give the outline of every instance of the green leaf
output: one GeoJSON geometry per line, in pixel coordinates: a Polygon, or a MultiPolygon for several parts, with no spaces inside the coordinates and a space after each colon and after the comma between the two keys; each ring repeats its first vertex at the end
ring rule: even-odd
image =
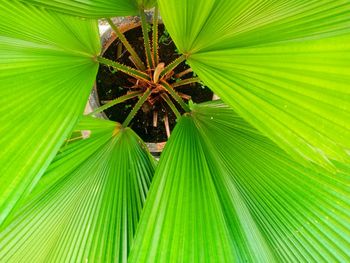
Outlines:
{"type": "Polygon", "coordinates": [[[159,4],[164,22],[168,30],[180,51],[189,56],[188,60],[192,68],[204,82],[239,114],[265,134],[296,159],[303,163],[314,162],[330,170],[334,169],[330,159],[349,163],[350,135],[350,44],[350,2],[345,0],[308,1],[286,0],[270,1],[266,0],[252,1],[207,0],[201,1],[169,0],[160,0],[159,4]]]}
{"type": "Polygon", "coordinates": [[[149,9],[157,5],[157,0],[136,0],[136,2],[139,7],[143,7],[145,9],[149,9]]]}
{"type": "Polygon", "coordinates": [[[13,1],[0,0],[1,11],[0,20],[0,105],[0,143],[1,147],[0,156],[0,225],[17,201],[29,193],[54,157],[64,140],[70,133],[78,118],[82,113],[95,78],[98,68],[98,64],[92,60],[100,51],[97,23],[93,21],[60,15],[13,1]]]}
{"type": "Polygon", "coordinates": [[[129,249],[148,190],[154,171],[154,161],[139,137],[129,128],[124,129],[119,125],[113,122],[89,118],[85,118],[79,128],[85,129],[90,127],[91,134],[90,138],[70,144],[58,155],[27,200],[10,221],[2,230],[0,241],[1,250],[0,259],[5,262],[126,262],[129,249]]]}
{"type": "Polygon", "coordinates": [[[306,168],[294,161],[282,150],[252,127],[228,107],[218,102],[212,102],[201,105],[194,105],[192,113],[182,117],[173,132],[160,159],[145,207],[143,211],[130,255],[129,262],[328,262],[347,262],[350,257],[349,200],[350,193],[348,188],[350,167],[346,165],[334,164],[345,173],[333,174],[324,171],[320,173],[306,168]]]}
{"type": "Polygon", "coordinates": [[[76,16],[94,18],[103,18],[121,16],[137,15],[139,8],[143,8],[147,9],[155,6],[156,2],[155,0],[19,0],[26,3],[44,7],[68,14],[76,16]]]}

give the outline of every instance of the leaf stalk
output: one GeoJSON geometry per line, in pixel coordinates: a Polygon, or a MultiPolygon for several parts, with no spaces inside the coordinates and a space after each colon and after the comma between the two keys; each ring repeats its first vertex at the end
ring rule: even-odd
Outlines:
{"type": "Polygon", "coordinates": [[[155,66],[158,65],[159,61],[158,52],[158,30],[159,10],[157,6],[154,11],[153,20],[152,40],[153,48],[152,46],[153,55],[153,59],[155,66]]]}
{"type": "Polygon", "coordinates": [[[145,73],[127,66],[117,62],[99,56],[97,59],[98,62],[105,65],[110,66],[127,74],[135,78],[140,79],[145,81],[149,81],[151,80],[149,76],[145,73]]]}
{"type": "Polygon", "coordinates": [[[164,93],[164,94],[161,95],[161,96],[171,109],[174,113],[175,114],[177,119],[179,119],[181,116],[180,112],[177,109],[175,105],[171,100],[168,95],[164,93]]]}
{"type": "Polygon", "coordinates": [[[109,108],[125,101],[136,97],[142,94],[142,91],[138,91],[136,92],[130,93],[119,97],[98,108],[96,109],[92,112],[87,115],[90,116],[91,116],[101,112],[109,108]]]}
{"type": "Polygon", "coordinates": [[[189,107],[176,92],[166,81],[162,80],[161,83],[162,87],[175,99],[184,110],[186,112],[190,112],[190,108],[189,107]]]}
{"type": "Polygon", "coordinates": [[[176,59],[165,67],[160,76],[162,77],[164,76],[170,72],[174,69],[186,59],[186,55],[182,55],[176,59]]]}
{"type": "Polygon", "coordinates": [[[124,121],[122,125],[124,126],[122,127],[127,127],[130,123],[131,121],[142,106],[147,99],[150,94],[151,94],[152,90],[150,88],[148,89],[147,89],[139,100],[134,107],[127,117],[124,121]]]}
{"type": "Polygon", "coordinates": [[[107,21],[113,30],[116,34],[119,39],[123,44],[132,57],[136,67],[141,70],[144,71],[146,68],[142,61],[134,49],[130,44],[124,35],[119,29],[117,26],[115,26],[111,19],[107,18],[107,21]]]}
{"type": "Polygon", "coordinates": [[[150,69],[154,68],[154,66],[151,49],[149,37],[148,32],[148,25],[145,13],[143,9],[141,9],[140,12],[141,24],[144,41],[145,51],[147,63],[148,68],[150,69]]]}
{"type": "Polygon", "coordinates": [[[172,84],[173,88],[179,87],[190,84],[195,83],[201,82],[199,81],[201,80],[197,77],[193,78],[190,78],[179,81],[172,84]]]}

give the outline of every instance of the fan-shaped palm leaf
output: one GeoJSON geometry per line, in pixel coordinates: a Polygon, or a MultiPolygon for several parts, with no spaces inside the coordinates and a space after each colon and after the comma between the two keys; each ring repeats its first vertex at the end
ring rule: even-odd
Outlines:
{"type": "Polygon", "coordinates": [[[122,129],[113,122],[87,118],[81,123],[79,129],[89,129],[92,133],[90,138],[81,140],[68,145],[54,160],[30,196],[16,212],[10,222],[1,232],[0,245],[1,249],[0,256],[0,262],[63,262],[67,261],[82,262],[126,262],[129,249],[148,190],[154,171],[154,161],[137,135],[130,128],[122,129]]]}
{"type": "Polygon", "coordinates": [[[95,21],[85,20],[58,14],[22,4],[16,1],[1,0],[0,32],[0,88],[0,143],[1,147],[0,156],[0,224],[18,200],[27,194],[33,187],[54,157],[57,151],[75,124],[77,119],[83,111],[97,71],[98,65],[93,59],[100,51],[97,25],[95,21]]]}
{"type": "Polygon", "coordinates": [[[350,91],[349,87],[350,77],[350,2],[342,0],[311,1],[283,0],[274,1],[264,0],[251,1],[209,0],[199,1],[173,0],[159,0],[163,20],[180,51],[188,56],[188,60],[199,77],[239,114],[272,139],[295,158],[305,163],[311,161],[332,169],[332,165],[329,160],[334,159],[345,162],[350,162],[349,152],[350,146],[350,91]]]}
{"type": "MultiPolygon", "coordinates": [[[[197,75],[236,111],[219,102],[192,106],[192,111],[180,119],[163,153],[138,228],[129,261],[136,262],[346,262],[350,260],[350,204],[349,200],[350,104],[349,84],[350,80],[350,1],[246,0],[235,1],[225,0],[159,0],[163,20],[178,48],[187,58],[197,75]]],[[[140,8],[153,6],[156,1],[48,0],[12,1],[0,0],[2,11],[0,18],[0,84],[1,122],[0,183],[1,221],[13,210],[1,228],[0,247],[0,261],[9,262],[88,261],[107,262],[126,261],[139,217],[154,170],[154,163],[142,142],[130,129],[123,129],[112,122],[83,117],[77,130],[90,130],[92,137],[67,143],[48,168],[44,176],[40,178],[81,114],[97,70],[96,56],[100,49],[96,21],[57,14],[53,10],[76,16],[97,18],[138,13],[140,8]]]]}
{"type": "Polygon", "coordinates": [[[156,4],[156,0],[19,0],[26,3],[44,7],[58,11],[77,16],[93,18],[100,18],[120,16],[134,15],[138,14],[140,8],[151,8],[156,4]]]}
{"type": "Polygon", "coordinates": [[[191,115],[182,117],[175,129],[161,157],[141,219],[130,256],[130,262],[328,262],[345,262],[350,258],[349,203],[349,167],[337,167],[344,170],[344,174],[318,173],[304,167],[294,161],[278,147],[252,127],[225,105],[216,102],[208,104],[195,106],[191,115]]]}

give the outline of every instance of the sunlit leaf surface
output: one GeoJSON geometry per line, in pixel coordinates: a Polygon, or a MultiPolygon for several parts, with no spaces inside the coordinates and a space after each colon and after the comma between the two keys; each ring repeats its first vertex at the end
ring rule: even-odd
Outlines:
{"type": "Polygon", "coordinates": [[[186,55],[191,66],[203,81],[230,106],[217,102],[191,106],[193,110],[179,120],[162,156],[156,171],[154,161],[139,137],[129,128],[123,129],[114,122],[84,117],[78,126],[74,126],[83,109],[95,78],[98,65],[94,60],[100,51],[97,23],[82,17],[97,18],[137,14],[139,6],[151,7],[156,1],[39,0],[13,1],[0,0],[0,106],[0,262],[263,262],[350,262],[350,156],[350,4],[348,0],[303,1],[293,0],[200,0],[159,0],[162,18],[179,51],[186,55]],[[145,202],[154,172],[155,178],[145,202]],[[91,137],[80,136],[81,129],[91,137]]]}
{"type": "Polygon", "coordinates": [[[154,171],[154,161],[137,135],[130,128],[120,130],[115,122],[86,118],[80,125],[79,129],[89,129],[91,133],[90,138],[71,143],[59,153],[29,197],[1,231],[0,242],[0,262],[126,262],[131,243],[154,171]]]}
{"type": "Polygon", "coordinates": [[[136,15],[139,13],[139,8],[151,8],[156,4],[156,0],[19,0],[26,3],[35,5],[77,16],[93,18],[101,18],[121,16],[136,15]]]}
{"type": "Polygon", "coordinates": [[[57,14],[33,7],[29,7],[16,1],[10,1],[0,0],[1,11],[0,22],[0,133],[0,224],[14,206],[18,200],[24,196],[32,189],[51,161],[78,118],[82,113],[95,78],[98,65],[92,58],[99,53],[100,48],[97,25],[95,21],[79,19],[57,14]]]}
{"type": "Polygon", "coordinates": [[[350,129],[350,2],[345,0],[306,1],[290,0],[280,0],[276,1],[264,0],[249,1],[211,0],[196,1],[176,0],[159,0],[161,12],[165,24],[180,51],[189,56],[188,61],[199,77],[239,114],[265,134],[296,159],[305,164],[313,162],[334,171],[330,159],[349,163],[350,129]]]}
{"type": "Polygon", "coordinates": [[[130,262],[346,262],[350,259],[349,203],[349,165],[335,164],[341,172],[334,174],[326,172],[318,172],[305,168],[293,160],[272,142],[261,134],[225,105],[216,102],[194,107],[193,112],[179,121],[161,157],[149,195],[141,217],[139,226],[131,252],[130,262]]]}

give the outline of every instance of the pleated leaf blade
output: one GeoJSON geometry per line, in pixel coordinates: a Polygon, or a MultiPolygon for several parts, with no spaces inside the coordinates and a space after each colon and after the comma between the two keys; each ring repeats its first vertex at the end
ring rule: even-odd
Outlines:
{"type": "Polygon", "coordinates": [[[159,4],[165,24],[180,51],[188,56],[188,60],[192,68],[207,85],[238,113],[274,141],[297,160],[306,165],[311,162],[316,163],[330,170],[336,169],[329,160],[333,159],[343,162],[350,162],[349,152],[350,146],[350,88],[350,56],[350,1],[286,1],[282,0],[276,1],[259,0],[255,1],[223,1],[207,0],[198,2],[192,1],[159,0],[159,4]]]}
{"type": "Polygon", "coordinates": [[[79,19],[73,17],[57,14],[13,1],[1,1],[0,31],[2,32],[0,38],[0,101],[1,105],[0,112],[0,175],[0,224],[19,200],[29,193],[54,157],[64,140],[68,136],[84,108],[99,66],[92,58],[101,52],[96,21],[79,19]]]}
{"type": "Polygon", "coordinates": [[[109,121],[87,118],[80,123],[80,128],[91,132],[90,137],[67,145],[56,157],[32,193],[2,230],[0,240],[1,245],[0,260],[6,262],[60,262],[64,261],[85,262],[127,262],[127,257],[140,214],[154,173],[155,163],[142,141],[130,128],[122,129],[120,124],[109,121]]]}
{"type": "Polygon", "coordinates": [[[152,7],[156,4],[155,0],[90,0],[25,0],[27,1],[20,0],[26,3],[35,5],[72,15],[76,16],[92,18],[101,18],[121,16],[137,15],[139,13],[139,9],[143,8],[147,9],[152,7]]]}
{"type": "Polygon", "coordinates": [[[129,262],[345,262],[349,260],[350,223],[349,218],[349,190],[346,186],[349,182],[349,165],[334,163],[342,172],[335,174],[325,171],[321,173],[304,167],[290,158],[284,151],[241,118],[227,106],[219,102],[200,105],[195,105],[191,114],[180,119],[160,159],[145,207],[142,214],[130,256],[129,262]]]}

